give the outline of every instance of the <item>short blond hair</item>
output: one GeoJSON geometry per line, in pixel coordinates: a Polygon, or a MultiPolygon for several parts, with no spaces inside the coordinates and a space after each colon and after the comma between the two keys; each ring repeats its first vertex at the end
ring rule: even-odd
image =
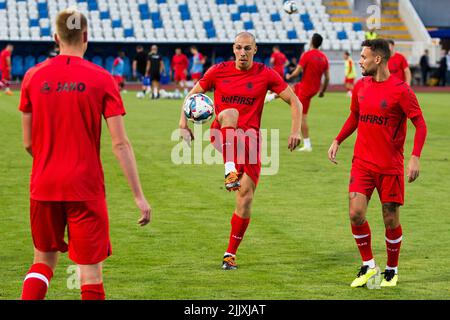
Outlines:
{"type": "Polygon", "coordinates": [[[75,9],[66,9],[58,13],[56,20],[56,32],[60,41],[65,43],[71,45],[79,43],[83,41],[83,33],[87,31],[87,19],[84,14],[75,9]]]}

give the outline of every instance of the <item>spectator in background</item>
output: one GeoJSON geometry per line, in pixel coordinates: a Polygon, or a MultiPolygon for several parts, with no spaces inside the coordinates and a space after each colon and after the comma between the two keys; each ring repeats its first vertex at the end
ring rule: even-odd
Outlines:
{"type": "Polygon", "coordinates": [[[206,61],[205,57],[199,52],[196,46],[191,46],[190,49],[191,54],[193,55],[192,59],[192,64],[190,72],[191,74],[191,78],[194,82],[194,86],[201,78],[203,74],[204,65],[206,61]]]}
{"type": "MultiPolygon", "coordinates": [[[[288,65],[287,66],[288,74],[292,74],[295,70],[296,68],[298,63],[298,59],[296,57],[292,57],[290,60],[288,65]]],[[[289,84],[293,84],[299,81],[300,80],[298,76],[296,77],[291,78],[287,81],[289,84]]]]}
{"type": "Polygon", "coordinates": [[[377,39],[378,38],[378,34],[375,32],[375,28],[372,28],[366,32],[365,34],[365,38],[366,40],[370,40],[377,39]]]}
{"type": "Polygon", "coordinates": [[[181,98],[181,90],[183,90],[183,95],[187,95],[188,92],[186,83],[187,77],[187,71],[189,63],[187,56],[183,54],[181,48],[175,48],[175,54],[172,58],[171,65],[171,75],[173,72],[173,79],[176,83],[176,89],[175,94],[176,98],[181,98]]]}
{"type": "Polygon", "coordinates": [[[270,64],[272,67],[281,77],[283,80],[285,77],[285,68],[289,63],[289,62],[285,55],[280,51],[280,47],[277,45],[272,48],[273,52],[270,59],[270,64]]]}
{"type": "Polygon", "coordinates": [[[145,97],[147,90],[150,91],[150,80],[146,75],[147,59],[147,55],[142,45],[138,45],[136,48],[136,53],[133,59],[132,67],[133,77],[133,78],[138,80],[138,81],[142,82],[142,89],[143,97],[145,97]]]}
{"type": "Polygon", "coordinates": [[[0,75],[1,73],[0,82],[0,90],[5,89],[5,94],[9,95],[9,96],[13,95],[12,91],[10,89],[11,74],[12,68],[12,63],[11,56],[14,49],[14,46],[11,44],[7,44],[5,48],[5,49],[0,52],[0,75]]]}
{"type": "Polygon", "coordinates": [[[165,73],[165,68],[164,64],[162,60],[162,56],[158,52],[158,48],[156,45],[152,45],[151,50],[148,56],[148,59],[146,71],[146,76],[149,76],[151,79],[152,95],[152,99],[159,99],[160,95],[159,90],[160,92],[160,87],[161,75],[165,73]]]}
{"type": "Polygon", "coordinates": [[[430,72],[429,55],[429,51],[426,49],[420,59],[420,64],[422,80],[422,83],[425,87],[427,84],[428,76],[429,70],[430,72]]]}
{"type": "Polygon", "coordinates": [[[125,54],[122,50],[118,54],[118,56],[114,61],[112,69],[112,74],[121,92],[126,92],[124,89],[125,82],[124,75],[124,62],[125,54]]]}
{"type": "Polygon", "coordinates": [[[448,49],[447,52],[446,58],[447,62],[447,80],[450,79],[450,52],[448,49]]]}
{"type": "Polygon", "coordinates": [[[439,86],[446,86],[447,76],[448,65],[447,64],[447,55],[445,50],[442,50],[441,53],[441,58],[438,63],[439,67],[438,69],[439,77],[439,86]]]}

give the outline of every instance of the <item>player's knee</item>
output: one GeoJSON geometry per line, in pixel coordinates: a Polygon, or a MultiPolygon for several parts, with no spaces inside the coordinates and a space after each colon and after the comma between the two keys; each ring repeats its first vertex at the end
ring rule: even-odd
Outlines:
{"type": "Polygon", "coordinates": [[[238,121],[239,115],[239,111],[236,109],[226,109],[219,113],[218,119],[222,126],[236,126],[238,121]]]}
{"type": "Polygon", "coordinates": [[[398,211],[399,205],[395,203],[384,203],[382,206],[383,214],[383,218],[385,226],[389,228],[395,228],[400,224],[399,220],[398,211]]]}
{"type": "Polygon", "coordinates": [[[364,223],[365,219],[365,213],[363,209],[364,208],[352,207],[349,211],[349,217],[351,221],[352,225],[360,225],[364,223]]]}

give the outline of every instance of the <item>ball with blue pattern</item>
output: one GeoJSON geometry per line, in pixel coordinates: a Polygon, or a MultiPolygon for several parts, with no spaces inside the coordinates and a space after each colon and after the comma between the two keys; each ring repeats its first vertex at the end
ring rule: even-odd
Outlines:
{"type": "Polygon", "coordinates": [[[187,119],[196,123],[200,124],[204,123],[208,121],[213,117],[214,113],[214,104],[212,100],[208,96],[204,94],[198,93],[199,94],[194,94],[187,98],[183,106],[184,113],[187,119]]]}

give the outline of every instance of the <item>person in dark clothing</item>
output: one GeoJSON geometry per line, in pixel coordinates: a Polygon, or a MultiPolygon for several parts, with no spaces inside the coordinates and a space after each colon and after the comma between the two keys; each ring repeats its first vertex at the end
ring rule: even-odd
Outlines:
{"type": "Polygon", "coordinates": [[[422,79],[422,83],[425,87],[427,84],[428,76],[429,70],[430,72],[429,55],[429,51],[427,50],[425,50],[423,55],[421,56],[420,61],[420,66],[422,79]]]}
{"type": "Polygon", "coordinates": [[[438,67],[439,73],[439,86],[446,86],[446,84],[447,78],[446,80],[447,72],[447,64],[446,51],[444,50],[442,50],[441,58],[439,61],[439,69],[438,67]]]}

